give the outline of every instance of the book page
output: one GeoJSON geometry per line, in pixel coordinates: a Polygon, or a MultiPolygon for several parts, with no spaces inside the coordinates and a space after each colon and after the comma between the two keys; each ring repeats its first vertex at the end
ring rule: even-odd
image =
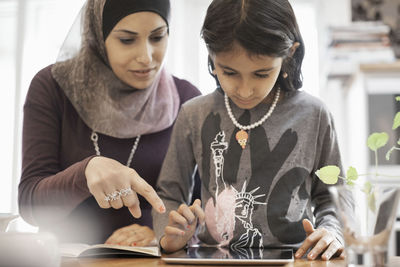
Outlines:
{"type": "Polygon", "coordinates": [[[61,256],[66,257],[78,257],[80,253],[81,253],[87,249],[90,248],[90,245],[81,243],[64,243],[59,245],[59,249],[61,256]]]}
{"type": "Polygon", "coordinates": [[[123,246],[118,245],[102,244],[98,244],[90,246],[86,244],[72,243],[66,243],[60,245],[60,250],[61,256],[66,257],[83,257],[106,256],[115,255],[138,256],[136,257],[145,256],[149,256],[160,257],[161,255],[158,246],[145,247],[123,246]]]}

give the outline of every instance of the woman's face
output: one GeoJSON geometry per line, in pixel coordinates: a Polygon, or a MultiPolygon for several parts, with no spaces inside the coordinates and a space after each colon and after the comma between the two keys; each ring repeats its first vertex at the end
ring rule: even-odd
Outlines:
{"type": "Polygon", "coordinates": [[[105,44],[108,60],[115,75],[125,83],[137,89],[144,89],[149,87],[154,80],[162,64],[166,52],[168,40],[168,30],[166,22],[158,14],[151,12],[139,12],[127,16],[118,22],[106,39],[105,44]]]}
{"type": "Polygon", "coordinates": [[[261,55],[249,55],[247,51],[236,43],[230,51],[218,53],[212,56],[215,67],[213,73],[217,76],[221,86],[224,91],[233,102],[240,108],[245,109],[249,109],[253,108],[265,100],[273,88],[279,75],[282,64],[282,58],[278,57],[272,57],[261,55]]]}

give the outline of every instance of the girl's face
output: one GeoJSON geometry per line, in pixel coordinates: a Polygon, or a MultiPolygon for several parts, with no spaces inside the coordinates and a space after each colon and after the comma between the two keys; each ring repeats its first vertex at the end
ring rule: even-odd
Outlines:
{"type": "Polygon", "coordinates": [[[162,64],[166,52],[168,40],[168,30],[166,22],[158,14],[151,12],[139,12],[127,16],[118,22],[106,39],[105,44],[108,60],[115,75],[125,83],[137,89],[144,89],[149,87],[154,80],[162,64]]]}
{"type": "Polygon", "coordinates": [[[246,50],[236,43],[231,51],[217,53],[212,57],[215,67],[213,73],[217,76],[221,86],[224,91],[233,102],[241,109],[252,109],[260,103],[266,101],[267,97],[273,88],[279,75],[282,63],[282,58],[278,57],[272,57],[261,55],[250,56],[246,50]]]}

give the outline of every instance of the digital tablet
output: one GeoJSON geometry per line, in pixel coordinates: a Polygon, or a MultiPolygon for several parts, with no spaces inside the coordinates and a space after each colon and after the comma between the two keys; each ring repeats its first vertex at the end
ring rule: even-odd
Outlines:
{"type": "Polygon", "coordinates": [[[190,247],[171,254],[165,254],[162,256],[162,260],[167,263],[176,264],[211,264],[248,265],[282,265],[294,261],[292,249],[249,248],[242,248],[232,249],[220,247],[190,247]]]}

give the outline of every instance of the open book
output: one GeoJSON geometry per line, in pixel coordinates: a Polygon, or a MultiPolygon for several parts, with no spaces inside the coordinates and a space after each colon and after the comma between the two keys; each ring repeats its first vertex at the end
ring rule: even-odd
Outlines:
{"type": "Polygon", "coordinates": [[[64,244],[60,244],[60,253],[62,257],[103,257],[118,256],[145,257],[161,257],[160,252],[158,246],[144,247],[125,246],[104,244],[91,245],[76,243],[66,243],[64,244]]]}

